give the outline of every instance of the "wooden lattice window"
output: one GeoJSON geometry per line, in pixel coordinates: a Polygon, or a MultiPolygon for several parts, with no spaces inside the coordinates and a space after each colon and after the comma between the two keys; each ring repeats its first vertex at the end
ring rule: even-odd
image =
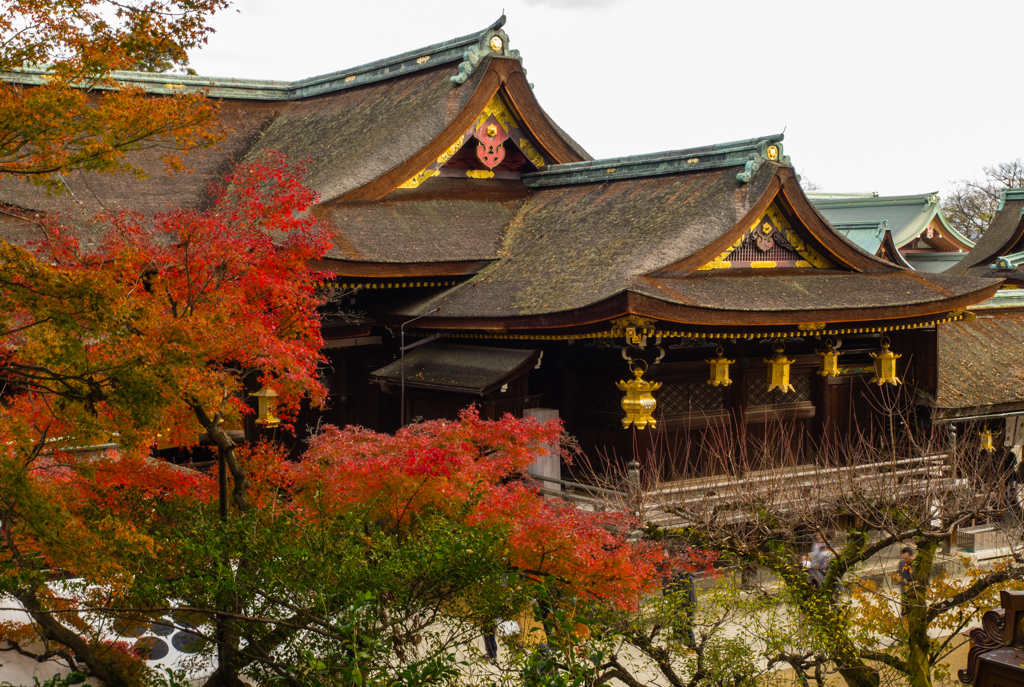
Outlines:
{"type": "Polygon", "coordinates": [[[790,383],[795,389],[787,393],[777,389],[768,392],[769,383],[765,376],[758,375],[747,377],[747,407],[757,406],[776,405],[811,401],[812,379],[811,374],[791,374],[790,383]]]}
{"type": "Polygon", "coordinates": [[[665,382],[660,390],[654,393],[658,403],[658,410],[667,415],[686,414],[703,411],[716,411],[722,408],[724,404],[725,387],[710,386],[703,381],[695,382],[665,382]]]}
{"type": "Polygon", "coordinates": [[[580,380],[579,387],[578,410],[602,413],[622,413],[621,404],[622,394],[610,381],[593,378],[580,380]]]}

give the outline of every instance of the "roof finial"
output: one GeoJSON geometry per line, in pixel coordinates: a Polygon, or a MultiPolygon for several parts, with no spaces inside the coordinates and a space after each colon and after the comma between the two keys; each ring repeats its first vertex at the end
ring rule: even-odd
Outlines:
{"type": "Polygon", "coordinates": [[[509,40],[508,35],[500,28],[507,22],[504,14],[489,28],[482,32],[476,45],[472,45],[464,52],[463,59],[459,66],[459,74],[451,77],[451,83],[462,84],[471,76],[482,61],[487,57],[507,57],[523,61],[518,50],[509,50],[508,46],[509,40]]]}

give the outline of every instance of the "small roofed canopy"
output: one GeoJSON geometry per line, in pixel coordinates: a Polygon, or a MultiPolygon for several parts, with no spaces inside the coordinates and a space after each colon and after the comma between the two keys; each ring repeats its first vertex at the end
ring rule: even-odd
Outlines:
{"type": "Polygon", "coordinates": [[[869,252],[876,254],[879,248],[871,234],[862,231],[865,225],[885,223],[900,254],[914,269],[927,272],[942,272],[957,262],[973,247],[973,243],[954,229],[943,215],[937,193],[902,196],[880,196],[873,194],[808,193],[808,197],[823,216],[838,230],[869,252]]]}
{"type": "MultiPolygon", "coordinates": [[[[406,387],[413,388],[438,390],[484,396],[498,389],[504,384],[523,375],[535,366],[540,351],[532,349],[515,349],[439,344],[428,344],[406,353],[404,361],[404,382],[406,387]]],[[[402,361],[398,360],[371,373],[371,378],[384,384],[397,386],[402,383],[402,361]]]]}

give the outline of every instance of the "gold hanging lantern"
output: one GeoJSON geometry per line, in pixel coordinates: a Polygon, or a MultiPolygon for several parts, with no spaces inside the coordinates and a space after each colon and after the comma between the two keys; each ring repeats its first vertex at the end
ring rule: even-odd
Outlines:
{"type": "Polygon", "coordinates": [[[279,395],[270,387],[265,387],[251,396],[258,398],[258,417],[255,424],[270,428],[277,427],[280,423],[280,419],[273,414],[276,408],[276,399],[279,395]]]}
{"type": "Polygon", "coordinates": [[[901,382],[896,373],[896,360],[902,356],[902,354],[895,354],[889,351],[890,341],[888,337],[883,337],[881,344],[882,352],[877,354],[872,352],[870,355],[874,360],[875,376],[870,381],[870,383],[876,383],[880,386],[886,384],[899,385],[901,382]]]}
{"type": "Polygon", "coordinates": [[[833,350],[833,341],[829,338],[826,342],[826,351],[815,351],[820,357],[820,367],[817,374],[824,377],[835,377],[839,376],[840,372],[838,365],[838,357],[843,353],[833,350]]]}
{"type": "Polygon", "coordinates": [[[660,388],[662,383],[654,383],[643,380],[642,375],[647,367],[646,362],[640,361],[630,361],[630,368],[635,378],[627,382],[619,380],[616,384],[617,388],[627,393],[620,404],[627,415],[622,419],[623,428],[629,428],[632,423],[638,429],[643,429],[647,427],[656,428],[656,421],[652,415],[656,407],[656,401],[651,392],[660,388]],[[639,365],[633,366],[638,362],[645,364],[642,370],[639,365]]]}
{"type": "Polygon", "coordinates": [[[984,452],[995,452],[994,438],[994,434],[987,426],[979,435],[981,439],[980,450],[984,452]]]}
{"type": "Polygon", "coordinates": [[[787,359],[783,354],[784,348],[784,344],[778,342],[774,347],[775,354],[772,358],[763,360],[768,364],[768,373],[767,377],[769,385],[768,392],[777,389],[784,393],[788,393],[795,390],[790,381],[790,368],[794,360],[787,359]]]}
{"type": "Polygon", "coordinates": [[[729,365],[736,361],[727,359],[723,356],[723,348],[719,346],[716,353],[717,357],[705,360],[710,366],[710,378],[707,383],[713,386],[729,386],[732,382],[729,376],[729,365]]]}

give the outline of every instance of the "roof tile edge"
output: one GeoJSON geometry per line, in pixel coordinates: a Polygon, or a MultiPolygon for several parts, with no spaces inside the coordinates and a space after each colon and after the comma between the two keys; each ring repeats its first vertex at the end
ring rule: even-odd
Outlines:
{"type": "Polygon", "coordinates": [[[817,207],[841,207],[853,205],[864,205],[868,206],[879,205],[901,205],[932,204],[939,203],[938,192],[931,193],[894,196],[879,196],[822,198],[820,194],[809,194],[807,198],[817,207]]]}
{"type": "Polygon", "coordinates": [[[599,160],[553,165],[545,170],[527,174],[522,177],[524,183],[531,188],[591,183],[740,166],[745,169],[737,174],[738,181],[746,183],[764,162],[771,161],[791,166],[789,157],[784,155],[781,143],[784,137],[782,133],[762,137],[679,150],[599,160]]]}
{"type": "MultiPolygon", "coordinates": [[[[481,31],[340,71],[295,81],[283,81],[140,72],[114,72],[110,75],[117,82],[139,86],[148,93],[168,95],[205,89],[211,97],[252,100],[290,101],[361,86],[457,61],[465,63],[468,54],[482,44],[487,44],[494,35],[502,36],[502,50],[490,54],[521,60],[519,51],[509,51],[507,34],[500,30],[507,18],[503,16],[481,31]]],[[[41,68],[25,68],[12,72],[0,72],[0,80],[25,85],[43,85],[48,70],[41,68]]],[[[460,75],[464,72],[460,63],[460,75]]]]}

